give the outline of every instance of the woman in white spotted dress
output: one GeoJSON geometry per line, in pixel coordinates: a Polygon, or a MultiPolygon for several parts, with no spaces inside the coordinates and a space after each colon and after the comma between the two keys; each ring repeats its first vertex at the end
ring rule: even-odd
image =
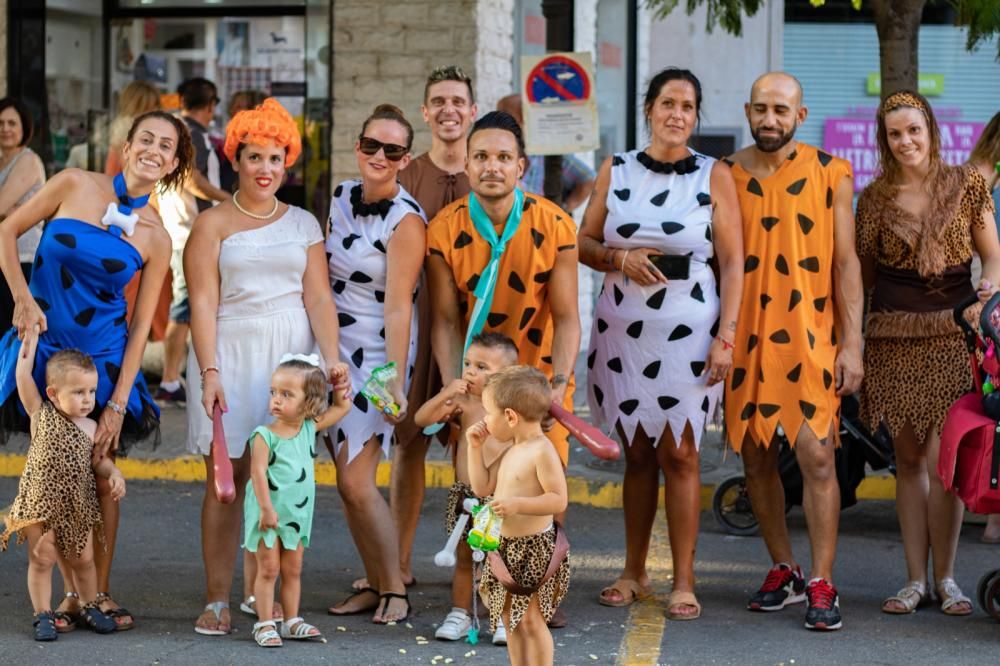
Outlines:
{"type": "Polygon", "coordinates": [[[652,79],[644,106],[651,133],[651,143],[645,150],[614,155],[603,164],[580,234],[581,261],[607,274],[596,308],[588,360],[588,399],[595,419],[615,429],[626,446],[624,509],[626,532],[626,566],[619,580],[601,592],[602,605],[625,606],[650,592],[645,563],[656,506],[660,469],[666,478],[666,505],[675,575],[667,612],[670,619],[695,619],[701,612],[695,595],[693,567],[700,501],[698,449],[702,434],[723,393],[723,381],[732,362],[732,343],[742,286],[742,233],[734,182],[727,165],[686,148],[697,121],[701,98],[699,81],[687,70],[667,69],[652,79]],[[717,253],[722,277],[721,303],[711,262],[717,253]]]}
{"type": "Polygon", "coordinates": [[[414,305],[426,244],[426,219],[420,207],[397,181],[397,173],[409,163],[413,129],[399,110],[389,105],[382,105],[366,120],[354,149],[362,179],[345,181],[336,188],[331,205],[330,230],[326,245],[331,285],[338,311],[340,355],[349,363],[355,407],[332,429],[334,456],[338,474],[338,486],[354,541],[361,555],[370,587],[362,589],[328,611],[334,616],[373,611],[375,623],[404,621],[410,608],[400,573],[397,538],[388,505],[374,483],[378,463],[387,456],[394,427],[402,421],[408,408],[406,396],[415,356],[418,318],[414,305]],[[359,393],[374,368],[395,361],[398,377],[389,387],[402,411],[396,416],[381,413],[359,393]]]}

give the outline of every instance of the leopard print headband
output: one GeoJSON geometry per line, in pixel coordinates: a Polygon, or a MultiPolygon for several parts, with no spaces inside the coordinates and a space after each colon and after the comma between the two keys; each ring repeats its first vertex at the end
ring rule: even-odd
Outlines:
{"type": "Polygon", "coordinates": [[[928,115],[928,111],[924,102],[910,92],[902,91],[898,91],[887,97],[882,103],[879,109],[879,117],[883,118],[890,112],[904,106],[918,109],[926,118],[928,115]]]}

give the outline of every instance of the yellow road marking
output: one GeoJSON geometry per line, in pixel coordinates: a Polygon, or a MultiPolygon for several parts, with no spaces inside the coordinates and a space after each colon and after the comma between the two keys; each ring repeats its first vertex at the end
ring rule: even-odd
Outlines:
{"type": "MultiPolygon", "coordinates": [[[[205,479],[204,463],[201,457],[185,456],[173,459],[147,460],[123,458],[116,461],[126,479],[161,480],[184,482],[199,482],[205,479]]],[[[592,481],[572,476],[567,479],[569,502],[599,508],[622,509],[622,485],[620,481],[592,481]]],[[[858,499],[895,499],[895,479],[890,476],[872,476],[865,479],[857,489],[858,499]]],[[[428,461],[425,466],[425,480],[428,488],[449,488],[454,481],[453,467],[447,461],[428,461]]],[[[25,464],[24,454],[0,454],[0,477],[19,477],[25,464]]],[[[316,464],[316,485],[327,486],[336,485],[336,474],[334,464],[330,461],[323,461],[316,464]]],[[[715,486],[707,483],[701,487],[701,506],[703,510],[710,510],[715,486]]],[[[389,462],[379,464],[376,480],[379,487],[388,487],[391,467],[389,462]]]]}
{"type": "Polygon", "coordinates": [[[623,666],[654,666],[660,663],[661,647],[666,626],[666,602],[672,576],[672,559],[666,522],[664,512],[660,509],[654,522],[649,552],[647,560],[647,569],[653,582],[654,596],[633,603],[630,609],[626,630],[619,647],[616,663],[623,666]]]}

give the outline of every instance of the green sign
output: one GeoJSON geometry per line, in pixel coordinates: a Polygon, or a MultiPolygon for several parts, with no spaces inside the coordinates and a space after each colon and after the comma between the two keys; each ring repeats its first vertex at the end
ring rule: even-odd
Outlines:
{"type": "MultiPolygon", "coordinates": [[[[920,93],[926,96],[938,96],[943,94],[944,90],[944,74],[934,74],[920,73],[918,76],[918,89],[920,93]]],[[[879,73],[869,73],[867,77],[866,88],[867,95],[881,95],[881,78],[879,73]]]]}

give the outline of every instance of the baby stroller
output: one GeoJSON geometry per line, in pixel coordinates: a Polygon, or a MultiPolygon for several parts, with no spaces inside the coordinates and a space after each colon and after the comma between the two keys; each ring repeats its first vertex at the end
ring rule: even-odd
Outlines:
{"type": "MultiPolygon", "coordinates": [[[[970,364],[975,390],[961,397],[950,408],[942,429],[940,452],[937,471],[945,487],[959,497],[970,512],[982,514],[1000,513],[1000,393],[994,387],[1000,383],[1000,362],[997,357],[1000,352],[1000,293],[992,297],[983,308],[979,321],[983,337],[964,319],[964,311],[978,300],[973,295],[954,309],[954,321],[962,329],[970,357],[970,364]]],[[[977,595],[980,606],[995,619],[1000,620],[1000,568],[984,574],[977,586],[977,595]]]]}
{"type": "MultiPolygon", "coordinates": [[[[857,503],[856,490],[865,476],[866,463],[874,470],[888,469],[895,475],[895,465],[891,437],[883,425],[873,436],[858,418],[859,404],[855,395],[842,399],[839,432],[841,445],[836,452],[837,475],[841,493],[841,509],[852,506],[857,503]]],[[[752,510],[744,476],[738,475],[725,479],[717,488],[713,498],[713,513],[718,523],[727,533],[739,536],[752,536],[758,532],[758,524],[752,510]]],[[[781,428],[776,445],[780,446],[778,457],[779,474],[785,492],[786,512],[794,506],[803,504],[803,481],[794,452],[781,428]]]]}

